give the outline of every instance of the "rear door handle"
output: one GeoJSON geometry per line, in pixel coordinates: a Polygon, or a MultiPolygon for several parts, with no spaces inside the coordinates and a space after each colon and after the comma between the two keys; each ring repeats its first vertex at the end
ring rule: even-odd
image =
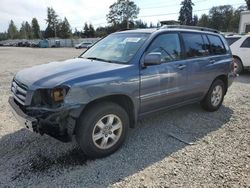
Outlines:
{"type": "Polygon", "coordinates": [[[180,64],[177,68],[181,70],[182,70],[187,67],[185,66],[187,65],[184,65],[180,64]]]}

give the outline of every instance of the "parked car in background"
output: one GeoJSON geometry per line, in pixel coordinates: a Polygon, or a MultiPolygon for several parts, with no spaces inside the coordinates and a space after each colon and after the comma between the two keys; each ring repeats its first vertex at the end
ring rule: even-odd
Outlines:
{"type": "Polygon", "coordinates": [[[230,46],[233,56],[236,67],[236,71],[239,75],[243,70],[250,70],[250,36],[249,34],[247,35],[236,35],[226,36],[226,39],[228,43],[230,46]]]}
{"type": "Polygon", "coordinates": [[[33,47],[39,47],[39,42],[31,42],[30,46],[33,47]]]}
{"type": "Polygon", "coordinates": [[[3,43],[3,46],[11,46],[9,47],[13,46],[16,46],[18,44],[14,42],[6,42],[8,43],[3,43]]]}
{"type": "Polygon", "coordinates": [[[75,46],[76,49],[87,48],[89,48],[94,44],[90,42],[82,42],[76,45],[75,46]]]}
{"type": "Polygon", "coordinates": [[[21,124],[37,133],[50,135],[62,141],[71,141],[74,136],[77,142],[84,153],[91,157],[104,157],[116,151],[125,140],[129,127],[133,128],[138,120],[152,113],[166,109],[170,109],[189,104],[199,102],[204,109],[211,112],[218,110],[222,104],[225,95],[235,76],[231,51],[224,37],[216,31],[207,28],[172,26],[172,28],[164,27],[157,29],[140,29],[114,33],[101,40],[78,57],[61,62],[55,62],[36,66],[19,71],[13,78],[11,88],[12,96],[8,99],[14,115],[21,124]]]}
{"type": "Polygon", "coordinates": [[[30,47],[31,45],[32,44],[28,41],[22,41],[18,42],[16,46],[19,47],[30,47]]]}

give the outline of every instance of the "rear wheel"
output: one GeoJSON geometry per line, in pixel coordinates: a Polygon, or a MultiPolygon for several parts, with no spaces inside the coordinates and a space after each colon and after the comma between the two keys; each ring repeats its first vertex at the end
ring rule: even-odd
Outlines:
{"type": "Polygon", "coordinates": [[[236,57],[234,57],[234,67],[235,73],[239,74],[243,71],[243,67],[242,63],[240,59],[236,57]]]}
{"type": "Polygon", "coordinates": [[[76,139],[80,147],[84,153],[90,157],[98,158],[100,157],[104,157],[114,152],[121,146],[125,139],[129,123],[129,118],[125,110],[120,106],[114,103],[106,102],[94,105],[85,113],[80,118],[76,130],[76,139]]]}
{"type": "Polygon", "coordinates": [[[225,93],[225,87],[226,87],[223,81],[219,79],[218,79],[214,81],[207,94],[203,100],[201,102],[201,106],[206,110],[211,112],[215,111],[219,109],[223,101],[225,93]]]}

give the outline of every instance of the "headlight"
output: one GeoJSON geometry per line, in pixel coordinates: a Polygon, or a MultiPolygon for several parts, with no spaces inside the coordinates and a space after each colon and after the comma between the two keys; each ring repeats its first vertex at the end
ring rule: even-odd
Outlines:
{"type": "Polygon", "coordinates": [[[51,95],[52,93],[52,97],[53,101],[58,102],[62,102],[63,101],[65,96],[66,96],[67,92],[68,91],[64,88],[55,88],[53,89],[51,95]]]}
{"type": "Polygon", "coordinates": [[[33,96],[32,100],[32,104],[34,105],[45,106],[56,107],[61,104],[64,100],[66,96],[68,91],[69,91],[69,87],[65,86],[61,86],[50,89],[40,89],[36,90],[33,96]]]}

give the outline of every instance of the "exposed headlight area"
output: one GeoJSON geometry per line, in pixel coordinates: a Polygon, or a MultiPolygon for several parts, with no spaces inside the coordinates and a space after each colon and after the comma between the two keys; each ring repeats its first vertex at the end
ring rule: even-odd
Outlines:
{"type": "Polygon", "coordinates": [[[62,86],[51,89],[39,89],[35,91],[32,100],[32,106],[41,107],[46,107],[53,108],[60,107],[64,101],[65,98],[69,90],[69,87],[65,86],[62,86]]]}

